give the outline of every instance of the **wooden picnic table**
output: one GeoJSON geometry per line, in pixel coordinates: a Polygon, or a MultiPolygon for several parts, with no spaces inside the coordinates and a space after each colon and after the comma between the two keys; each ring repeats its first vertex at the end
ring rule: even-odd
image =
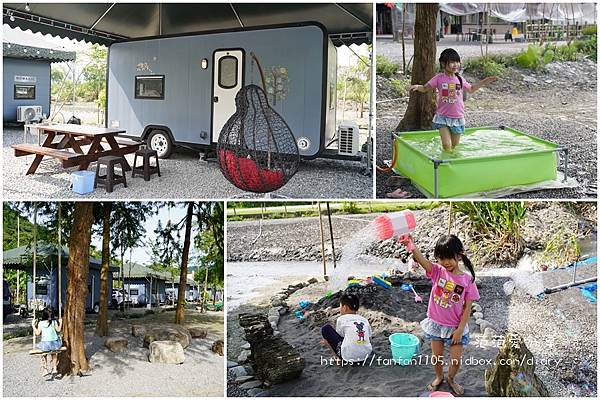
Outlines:
{"type": "MultiPolygon", "coordinates": [[[[15,150],[15,157],[35,155],[34,160],[28,170],[27,175],[34,174],[45,155],[59,160],[64,168],[78,166],[80,170],[87,170],[91,162],[97,161],[99,157],[110,156],[123,156],[137,151],[142,143],[129,139],[118,137],[118,134],[127,132],[125,130],[73,124],[61,124],[29,126],[38,130],[38,145],[25,143],[11,145],[15,150]],[[47,135],[43,143],[39,144],[39,138],[41,134],[47,135]],[[81,147],[89,145],[86,153],[81,147]],[[56,137],[61,137],[59,141],[55,141],[56,137]]],[[[125,159],[125,170],[130,171],[131,167],[125,159]]]]}

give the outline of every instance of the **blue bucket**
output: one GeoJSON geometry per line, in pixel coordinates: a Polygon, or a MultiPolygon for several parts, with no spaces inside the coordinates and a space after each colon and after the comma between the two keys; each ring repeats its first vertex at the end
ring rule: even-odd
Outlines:
{"type": "Polygon", "coordinates": [[[81,194],[85,194],[93,192],[94,188],[95,172],[89,171],[83,170],[85,171],[76,171],[71,174],[72,178],[72,190],[76,193],[81,194]]]}
{"type": "Polygon", "coordinates": [[[409,365],[411,361],[418,351],[420,342],[418,338],[414,335],[409,333],[393,333],[389,338],[393,360],[398,364],[403,365],[409,365]]]}

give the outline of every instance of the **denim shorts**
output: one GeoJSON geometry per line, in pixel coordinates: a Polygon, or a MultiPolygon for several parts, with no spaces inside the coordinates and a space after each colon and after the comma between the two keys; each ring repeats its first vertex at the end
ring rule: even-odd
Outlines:
{"type": "Polygon", "coordinates": [[[452,118],[435,114],[433,121],[432,120],[434,129],[439,129],[443,127],[447,127],[451,133],[456,134],[463,134],[465,129],[465,122],[464,118],[452,118]]]}
{"type": "MultiPolygon", "coordinates": [[[[452,334],[456,328],[452,327],[443,326],[428,318],[420,322],[420,324],[425,334],[425,338],[429,340],[443,341],[444,345],[448,346],[452,345],[452,334]]],[[[470,337],[469,333],[468,326],[466,326],[461,339],[460,344],[467,345],[470,341],[470,337]]]]}
{"type": "Polygon", "coordinates": [[[60,338],[58,340],[50,341],[40,341],[37,347],[41,350],[45,352],[50,352],[59,350],[62,346],[62,342],[60,338]]]}

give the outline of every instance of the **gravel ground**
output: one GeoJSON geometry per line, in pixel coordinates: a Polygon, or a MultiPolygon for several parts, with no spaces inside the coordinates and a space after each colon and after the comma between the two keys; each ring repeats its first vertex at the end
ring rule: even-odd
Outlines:
{"type": "MultiPolygon", "coordinates": [[[[149,183],[140,178],[131,179],[128,175],[128,189],[118,184],[112,193],[107,193],[103,188],[99,188],[90,194],[81,196],[76,194],[69,189],[71,184],[70,173],[77,169],[63,169],[57,161],[52,159],[42,162],[35,175],[24,175],[34,156],[15,158],[11,144],[23,142],[22,129],[5,129],[3,133],[3,182],[3,193],[6,200],[62,198],[60,199],[119,199],[156,199],[217,198],[248,197],[244,192],[236,188],[224,178],[217,163],[200,161],[198,153],[180,148],[168,159],[160,161],[162,177],[153,176],[149,183]]],[[[306,198],[373,198],[373,177],[365,174],[361,163],[324,159],[308,161],[303,161],[297,174],[280,190],[273,192],[273,197],[306,198]]],[[[133,155],[128,155],[127,160],[133,164],[133,155]]],[[[95,171],[95,162],[88,169],[95,171]]]]}
{"type": "MultiPolygon", "coordinates": [[[[509,69],[504,78],[470,96],[465,105],[467,127],[504,125],[554,142],[569,149],[569,175],[577,180],[579,187],[536,191],[510,195],[511,198],[547,198],[564,199],[597,197],[597,157],[596,64],[587,59],[576,62],[558,62],[549,64],[544,72],[538,74],[516,68],[509,69]]],[[[385,101],[377,105],[377,147],[376,158],[378,166],[391,159],[392,133],[400,122],[407,107],[408,97],[390,101],[389,84],[378,77],[378,93],[385,101]]],[[[384,198],[387,193],[399,188],[417,198],[425,197],[409,182],[387,182],[393,173],[378,173],[376,180],[376,197],[384,198]]],[[[470,81],[480,80],[466,72],[465,77],[470,81]]]]}
{"type": "Polygon", "coordinates": [[[122,397],[197,397],[204,396],[222,397],[224,386],[223,376],[224,358],[211,351],[211,344],[218,339],[223,339],[224,327],[222,312],[209,312],[203,315],[187,310],[185,326],[201,326],[209,331],[206,339],[193,339],[191,344],[184,350],[186,357],[185,363],[178,365],[148,363],[148,349],[141,347],[141,342],[131,336],[131,324],[159,323],[172,322],[173,312],[167,312],[140,319],[112,321],[110,328],[111,336],[124,336],[130,339],[128,349],[121,353],[113,353],[103,346],[104,339],[93,335],[93,326],[86,328],[85,339],[85,346],[91,370],[82,377],[66,377],[52,381],[43,379],[40,375],[40,363],[38,357],[32,357],[27,353],[31,348],[31,336],[4,341],[3,352],[3,395],[9,397],[92,397],[99,396],[122,397]]]}
{"type": "MultiPolygon", "coordinates": [[[[481,56],[480,42],[456,41],[456,36],[452,35],[444,38],[437,42],[437,49],[436,60],[444,49],[448,48],[452,48],[456,49],[463,59],[481,56]]],[[[378,55],[382,55],[394,62],[398,63],[402,63],[401,43],[393,41],[392,36],[378,36],[376,43],[376,51],[378,55]]],[[[503,54],[515,54],[521,51],[522,49],[526,49],[529,43],[503,42],[503,34],[501,41],[498,36],[494,38],[495,43],[488,44],[488,54],[502,53],[503,54]]],[[[414,41],[411,39],[405,39],[406,63],[414,56],[414,41]]],[[[555,42],[559,45],[567,43],[565,42],[555,42]]],[[[483,48],[485,53],[485,42],[483,48]]]]}

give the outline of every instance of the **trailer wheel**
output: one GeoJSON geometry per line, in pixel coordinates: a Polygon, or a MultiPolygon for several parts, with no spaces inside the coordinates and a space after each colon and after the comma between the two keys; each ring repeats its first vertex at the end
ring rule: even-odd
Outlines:
{"type": "Polygon", "coordinates": [[[169,136],[167,133],[161,130],[153,130],[150,134],[147,139],[147,146],[152,149],[157,151],[159,158],[164,159],[168,158],[171,154],[173,145],[169,136]]]}
{"type": "Polygon", "coordinates": [[[99,303],[95,303],[93,308],[93,312],[96,314],[98,314],[100,310],[100,308],[99,303]]]}

